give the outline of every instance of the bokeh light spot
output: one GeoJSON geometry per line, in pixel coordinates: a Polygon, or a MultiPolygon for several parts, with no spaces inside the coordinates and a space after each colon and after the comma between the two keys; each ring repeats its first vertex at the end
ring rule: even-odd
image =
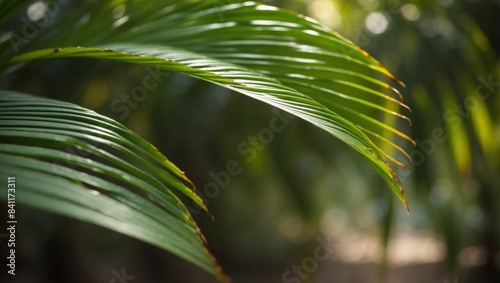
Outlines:
{"type": "Polygon", "coordinates": [[[404,18],[410,21],[415,21],[419,19],[420,17],[420,11],[417,6],[416,6],[412,4],[406,4],[401,7],[401,12],[404,18]]]}
{"type": "Polygon", "coordinates": [[[309,8],[309,12],[313,17],[317,19],[324,24],[334,29],[339,27],[341,23],[341,15],[336,8],[333,2],[328,0],[317,0],[312,2],[309,8]]]}
{"type": "Polygon", "coordinates": [[[365,24],[368,31],[374,34],[380,34],[386,31],[389,25],[389,21],[388,17],[384,14],[380,12],[373,12],[368,15],[365,20],[365,24]]]}
{"type": "Polygon", "coordinates": [[[47,8],[46,4],[44,2],[38,1],[40,2],[36,2],[30,5],[27,10],[27,14],[28,18],[32,21],[37,21],[43,18],[47,8]]]}

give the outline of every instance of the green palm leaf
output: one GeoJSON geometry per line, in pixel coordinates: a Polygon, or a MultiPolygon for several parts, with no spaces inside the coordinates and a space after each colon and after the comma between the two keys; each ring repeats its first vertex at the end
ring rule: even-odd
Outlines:
{"type": "Polygon", "coordinates": [[[393,171],[384,161],[384,156],[380,149],[373,144],[360,129],[313,99],[266,76],[246,68],[174,47],[137,44],[117,44],[113,45],[107,45],[102,48],[91,48],[75,47],[39,50],[15,57],[11,63],[15,63],[42,58],[73,57],[85,57],[120,61],[156,67],[166,70],[179,72],[217,84],[274,106],[303,119],[325,130],[346,143],[359,152],[372,167],[385,179],[402,202],[406,205],[406,200],[393,171]]]}
{"type": "Polygon", "coordinates": [[[393,108],[407,107],[399,99],[399,93],[387,83],[377,78],[377,73],[399,82],[372,57],[355,45],[311,19],[299,16],[291,12],[253,2],[233,1],[155,1],[148,5],[142,5],[140,1],[129,1],[107,2],[103,5],[88,5],[83,9],[63,17],[42,33],[45,43],[33,42],[33,46],[52,48],[42,51],[19,56],[12,63],[42,58],[79,56],[115,60],[159,67],[167,70],[180,72],[212,82],[260,100],[296,115],[331,133],[358,151],[384,179],[402,202],[406,205],[404,194],[398,183],[396,175],[385,160],[393,161],[400,166],[404,164],[382,149],[390,147],[408,156],[401,147],[390,140],[395,136],[414,143],[409,137],[390,124],[385,122],[384,117],[390,115],[410,121],[393,108]],[[88,11],[89,18],[84,25],[73,20],[82,15],[83,11],[88,11]],[[64,48],[77,45],[83,48],[64,48]],[[119,53],[108,52],[115,50],[119,53]]]}
{"type": "MultiPolygon", "coordinates": [[[[118,123],[94,112],[69,103],[12,92],[0,91],[0,165],[2,178],[16,176],[18,188],[16,198],[19,203],[93,223],[131,236],[171,252],[197,265],[220,278],[225,279],[213,258],[204,247],[204,238],[185,207],[171,190],[179,190],[204,208],[202,201],[191,189],[189,181],[180,170],[171,163],[151,145],[118,123]]],[[[7,194],[1,194],[1,199],[6,199],[7,194]]]]}

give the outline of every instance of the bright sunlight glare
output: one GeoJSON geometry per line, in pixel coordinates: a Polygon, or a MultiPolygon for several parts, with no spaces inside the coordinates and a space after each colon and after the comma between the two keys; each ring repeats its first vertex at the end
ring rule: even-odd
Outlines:
{"type": "Polygon", "coordinates": [[[335,29],[339,27],[341,23],[341,16],[339,12],[336,8],[333,2],[329,0],[317,0],[313,2],[309,7],[309,11],[312,16],[317,19],[324,24],[328,26],[333,29],[335,29]]]}

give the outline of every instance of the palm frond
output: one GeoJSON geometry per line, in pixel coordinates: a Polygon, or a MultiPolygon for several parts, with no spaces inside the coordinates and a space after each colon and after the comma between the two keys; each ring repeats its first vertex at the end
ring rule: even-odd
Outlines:
{"type": "Polygon", "coordinates": [[[384,115],[393,115],[399,119],[410,120],[392,107],[386,107],[387,103],[407,108],[401,101],[398,91],[383,80],[377,78],[377,73],[400,83],[393,75],[357,46],[313,20],[287,11],[254,2],[232,1],[156,1],[144,6],[140,1],[105,1],[102,5],[84,4],[85,8],[63,16],[41,34],[43,42],[34,41],[32,46],[52,48],[16,57],[12,62],[20,62],[39,58],[79,56],[115,60],[159,67],[167,70],[180,72],[212,82],[260,100],[296,115],[329,132],[356,150],[383,178],[402,202],[406,205],[406,200],[396,175],[386,160],[403,164],[381,149],[386,144],[402,151],[401,147],[386,138],[393,135],[414,143],[410,138],[396,128],[396,123],[392,125],[383,123],[384,115]],[[82,11],[87,11],[88,17],[84,23],[73,21],[81,15],[82,11]],[[68,46],[82,46],[82,48],[68,48],[68,46]]]}
{"type": "MultiPolygon", "coordinates": [[[[184,205],[171,190],[179,190],[204,208],[201,200],[193,191],[189,181],[182,172],[151,145],[117,122],[94,112],[72,104],[45,98],[41,98],[15,92],[0,91],[0,169],[2,178],[16,177],[17,183],[16,199],[19,203],[96,224],[141,240],[173,253],[193,263],[224,280],[224,275],[206,248],[203,236],[184,205]]],[[[6,200],[7,194],[2,194],[0,198],[6,200]]]]}

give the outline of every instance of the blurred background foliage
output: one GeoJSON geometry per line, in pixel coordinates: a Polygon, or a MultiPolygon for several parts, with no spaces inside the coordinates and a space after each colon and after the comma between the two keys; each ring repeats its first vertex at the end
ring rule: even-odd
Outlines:
{"type": "MultiPolygon", "coordinates": [[[[281,282],[283,273],[309,256],[317,245],[317,236],[334,238],[336,244],[331,261],[321,263],[318,270],[311,274],[310,282],[489,282],[500,281],[500,182],[499,159],[500,122],[500,33],[499,26],[500,2],[493,0],[474,1],[470,0],[406,1],[384,0],[271,0],[264,3],[286,8],[315,18],[366,50],[407,85],[402,91],[404,102],[412,108],[412,126],[401,124],[417,143],[415,149],[403,143],[413,159],[408,172],[397,169],[413,212],[409,217],[380,178],[351,150],[322,131],[298,119],[290,119],[282,131],[274,132],[269,140],[255,144],[249,143],[277,117],[271,107],[212,85],[178,74],[165,75],[143,101],[130,100],[130,91],[148,74],[146,68],[100,61],[77,59],[61,59],[31,63],[22,75],[9,76],[0,81],[0,87],[56,98],[76,103],[122,122],[154,145],[187,173],[200,190],[209,184],[216,184],[220,192],[206,198],[215,223],[207,214],[193,212],[208,240],[209,246],[234,282],[281,282]],[[227,181],[214,178],[235,161],[242,170],[227,181]],[[242,149],[251,150],[256,155],[244,154],[242,149]],[[131,115],[122,115],[127,108],[131,115]]],[[[136,276],[137,282],[210,282],[211,278],[190,265],[136,241],[88,224],[24,209],[21,266],[32,272],[23,282],[108,282],[111,277],[110,270],[126,267],[127,273],[136,276]]]]}

